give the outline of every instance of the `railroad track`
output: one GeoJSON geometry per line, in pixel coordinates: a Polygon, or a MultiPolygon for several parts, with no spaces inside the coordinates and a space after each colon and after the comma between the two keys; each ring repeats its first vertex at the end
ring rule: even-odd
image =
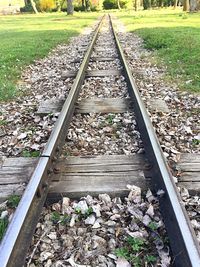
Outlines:
{"type": "MultiPolygon", "coordinates": [[[[64,103],[60,114],[49,140],[37,163],[31,178],[1,244],[0,251],[1,267],[12,266],[14,267],[23,266],[28,248],[30,243],[43,206],[46,200],[52,180],[56,183],[55,175],[58,170],[58,165],[59,159],[74,112],[79,113],[88,113],[92,112],[101,113],[119,113],[127,111],[134,111],[140,133],[145,151],[145,162],[143,168],[145,176],[153,192],[162,192],[159,199],[160,207],[170,241],[170,245],[173,253],[173,265],[183,267],[200,266],[200,250],[193,230],[186,212],[184,208],[181,204],[181,200],[154,131],[151,122],[133,79],[118,39],[113,27],[111,19],[109,21],[113,36],[110,37],[111,42],[115,42],[116,47],[119,58],[123,67],[116,70],[104,69],[106,70],[88,70],[89,61],[98,62],[108,62],[116,59],[111,50],[105,57],[101,42],[97,42],[98,35],[103,23],[104,17],[99,24],[89,45],[79,69],[78,73],[65,73],[67,77],[76,76],[68,97],[64,103]],[[77,102],[83,82],[86,77],[104,77],[110,75],[115,76],[123,75],[127,84],[129,98],[123,99],[90,99],[80,104],[77,108],[77,102]],[[100,53],[100,57],[91,56],[94,50],[100,53]]],[[[104,192],[107,188],[108,176],[104,180],[102,175],[102,178],[91,186],[91,181],[80,180],[75,193],[72,189],[72,195],[76,196],[80,196],[87,192],[94,193],[104,192]]],[[[124,156],[112,157],[102,157],[97,157],[102,166],[104,161],[115,161],[114,168],[122,168],[120,161],[124,156]]],[[[122,195],[127,192],[119,186],[110,181],[111,185],[109,190],[115,195],[122,195]]],[[[81,160],[85,164],[90,161],[91,168],[98,162],[90,160],[93,157],[86,157],[81,160]]],[[[130,175],[129,182],[142,182],[134,178],[130,175]]],[[[127,183],[126,179],[122,176],[122,187],[127,183]]],[[[75,156],[70,165],[76,165],[76,159],[75,156]]],[[[131,160],[126,164],[130,165],[135,163],[131,160]]],[[[87,164],[84,172],[89,173],[87,164]]],[[[68,183],[65,187],[71,187],[68,183]]],[[[109,171],[107,169],[104,174],[109,171]]]]}

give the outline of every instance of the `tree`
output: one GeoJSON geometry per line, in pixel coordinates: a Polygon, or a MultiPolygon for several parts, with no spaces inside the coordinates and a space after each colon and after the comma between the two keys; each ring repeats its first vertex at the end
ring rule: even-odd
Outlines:
{"type": "Polygon", "coordinates": [[[55,9],[55,1],[53,0],[40,0],[39,3],[39,8],[41,11],[45,11],[46,12],[51,11],[54,7],[55,9]]]}
{"type": "Polygon", "coordinates": [[[135,0],[135,11],[138,11],[138,0],[135,0]]]}
{"type": "Polygon", "coordinates": [[[189,5],[189,0],[184,0],[183,5],[183,11],[187,11],[185,12],[189,11],[190,3],[189,5]]]}
{"type": "Polygon", "coordinates": [[[82,10],[86,11],[85,10],[85,1],[83,0],[81,0],[82,6],[82,10]]]}
{"type": "Polygon", "coordinates": [[[36,7],[36,5],[34,1],[35,0],[30,0],[31,5],[33,9],[36,14],[38,13],[38,11],[36,7]]]}
{"type": "Polygon", "coordinates": [[[190,12],[194,12],[199,10],[200,8],[200,0],[190,0],[190,12]]]}
{"type": "Polygon", "coordinates": [[[176,9],[177,8],[178,0],[174,0],[174,9],[176,9]]]}
{"type": "Polygon", "coordinates": [[[73,0],[67,0],[67,15],[73,15],[74,10],[73,5],[73,0]]]}
{"type": "Polygon", "coordinates": [[[89,0],[85,0],[85,5],[86,11],[90,11],[90,4],[89,0]]]}
{"type": "Polygon", "coordinates": [[[117,5],[119,10],[121,10],[120,1],[121,0],[117,0],[117,5]]]}

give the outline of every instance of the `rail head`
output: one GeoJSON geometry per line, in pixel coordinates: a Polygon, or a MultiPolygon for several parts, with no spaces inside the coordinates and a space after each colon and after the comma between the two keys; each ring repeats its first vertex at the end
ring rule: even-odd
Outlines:
{"type": "Polygon", "coordinates": [[[136,85],[116,33],[110,16],[109,15],[114,36],[121,61],[122,62],[130,96],[134,103],[134,112],[135,112],[142,139],[148,159],[150,167],[145,172],[146,177],[151,180],[152,188],[155,192],[161,189],[166,193],[159,199],[162,213],[168,234],[170,239],[170,243],[174,257],[173,265],[180,267],[200,267],[200,248],[186,211],[182,204],[181,198],[174,182],[158,140],[149,116],[147,112],[144,104],[136,85]]]}
{"type": "Polygon", "coordinates": [[[36,226],[43,206],[47,196],[50,182],[50,174],[55,155],[57,155],[60,147],[67,132],[74,110],[75,103],[77,100],[78,94],[85,76],[85,73],[92,51],[94,45],[104,17],[103,16],[95,30],[94,35],[80,67],[71,89],[68,97],[65,102],[61,112],[53,130],[42,154],[32,175],[28,185],[16,210],[5,234],[0,246],[0,267],[22,267],[24,264],[25,258],[36,226]]]}

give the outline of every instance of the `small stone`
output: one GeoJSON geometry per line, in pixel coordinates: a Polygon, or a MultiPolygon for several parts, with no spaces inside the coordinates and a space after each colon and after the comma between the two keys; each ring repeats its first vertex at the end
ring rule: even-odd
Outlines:
{"type": "Polygon", "coordinates": [[[94,205],[92,205],[93,212],[96,214],[96,217],[100,217],[101,215],[101,206],[98,204],[94,205]]]}
{"type": "Polygon", "coordinates": [[[8,217],[9,213],[7,210],[5,210],[1,212],[1,214],[0,219],[4,219],[4,218],[8,217]]]}
{"type": "Polygon", "coordinates": [[[111,203],[111,199],[109,195],[107,194],[99,194],[99,200],[104,202],[106,205],[107,203],[107,205],[111,203]]]}
{"type": "Polygon", "coordinates": [[[50,259],[48,259],[47,263],[45,263],[44,267],[51,267],[52,265],[52,260],[50,259]]]}
{"type": "Polygon", "coordinates": [[[116,267],[131,267],[131,265],[126,259],[122,258],[118,258],[116,262],[116,267]]]}
{"type": "Polygon", "coordinates": [[[55,232],[51,232],[51,233],[47,235],[51,240],[56,240],[57,238],[57,233],[55,232]]]}
{"type": "Polygon", "coordinates": [[[75,214],[72,214],[72,216],[70,222],[70,227],[73,227],[75,224],[76,217],[77,218],[79,217],[75,214]]]}
{"type": "Polygon", "coordinates": [[[150,216],[152,219],[154,215],[154,208],[152,204],[150,204],[148,210],[147,209],[146,214],[150,216]]]}
{"type": "Polygon", "coordinates": [[[61,209],[61,205],[58,203],[54,203],[52,206],[52,210],[57,211],[59,212],[61,209]]]}
{"type": "Polygon", "coordinates": [[[108,257],[114,260],[118,259],[117,258],[117,256],[111,253],[110,254],[109,252],[108,257]]]}
{"type": "Polygon", "coordinates": [[[109,220],[104,223],[104,224],[110,227],[112,227],[116,225],[116,222],[111,220],[109,220]]]}
{"type": "Polygon", "coordinates": [[[121,215],[119,214],[115,214],[111,216],[110,219],[112,221],[113,221],[117,220],[121,218],[121,215]]]}
{"type": "Polygon", "coordinates": [[[111,238],[108,242],[108,244],[110,251],[114,251],[116,247],[116,240],[113,238],[111,238]]]}
{"type": "Polygon", "coordinates": [[[50,258],[53,258],[53,254],[49,252],[43,251],[40,255],[40,259],[39,257],[40,262],[43,262],[50,258]]]}
{"type": "Polygon", "coordinates": [[[70,215],[72,212],[72,208],[70,206],[70,199],[66,197],[63,197],[62,202],[62,214],[66,214],[70,215]]]}
{"type": "Polygon", "coordinates": [[[93,229],[97,229],[101,227],[100,223],[97,221],[96,220],[92,227],[93,229]]]}
{"type": "Polygon", "coordinates": [[[87,231],[87,230],[88,229],[79,227],[78,229],[77,227],[77,235],[80,236],[84,235],[87,231]]]}
{"type": "Polygon", "coordinates": [[[88,225],[93,225],[95,223],[96,219],[96,218],[94,214],[92,214],[88,216],[86,220],[85,218],[85,224],[88,225]]]}
{"type": "Polygon", "coordinates": [[[79,201],[75,206],[75,209],[80,209],[81,214],[85,214],[87,212],[88,208],[87,202],[84,200],[79,201]]]}
{"type": "Polygon", "coordinates": [[[151,221],[151,218],[147,215],[144,216],[142,221],[144,225],[148,226],[151,221]]]}
{"type": "Polygon", "coordinates": [[[128,199],[129,201],[133,201],[135,203],[140,203],[141,201],[141,188],[138,187],[133,185],[127,185],[127,187],[130,191],[129,196],[128,194],[128,199]]]}

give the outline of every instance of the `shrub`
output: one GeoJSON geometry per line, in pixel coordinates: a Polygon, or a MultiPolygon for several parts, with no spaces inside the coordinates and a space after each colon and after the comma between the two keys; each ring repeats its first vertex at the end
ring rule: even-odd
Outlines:
{"type": "MultiPolygon", "coordinates": [[[[118,8],[117,1],[118,0],[104,0],[103,4],[103,8],[106,9],[116,9],[118,8]]],[[[120,0],[120,7],[122,8],[126,8],[128,5],[132,7],[133,3],[132,5],[132,1],[128,0],[120,0]]]]}
{"type": "Polygon", "coordinates": [[[54,7],[55,9],[55,4],[54,0],[40,0],[39,3],[39,7],[41,11],[51,11],[54,7]]]}
{"type": "Polygon", "coordinates": [[[30,3],[27,4],[23,7],[20,8],[20,12],[33,12],[33,9],[30,3]]]}
{"type": "Polygon", "coordinates": [[[104,0],[103,5],[104,9],[114,9],[118,8],[117,3],[117,1],[115,0],[104,0]]]}

